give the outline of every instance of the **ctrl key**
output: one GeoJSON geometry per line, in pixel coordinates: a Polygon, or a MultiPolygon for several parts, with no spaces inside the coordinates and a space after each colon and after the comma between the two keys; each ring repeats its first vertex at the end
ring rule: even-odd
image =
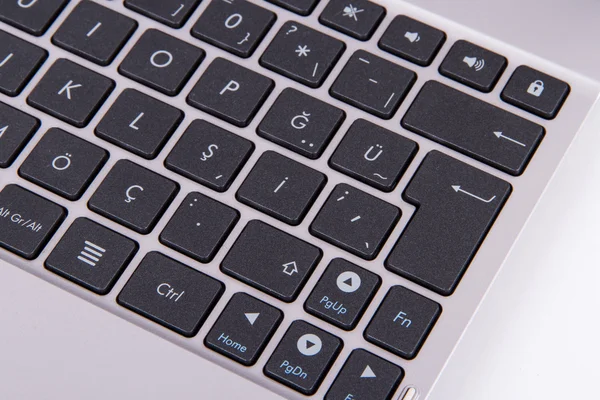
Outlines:
{"type": "Polygon", "coordinates": [[[324,378],[343,346],[342,340],[302,320],[293,322],[264,368],[265,375],[306,395],[312,395],[317,391],[324,378]]]}
{"type": "Polygon", "coordinates": [[[30,260],[36,258],[67,215],[67,211],[62,207],[14,184],[5,186],[0,193],[0,246],[20,256],[30,260]]]}
{"type": "Polygon", "coordinates": [[[224,286],[221,282],[163,255],[157,252],[151,252],[146,255],[117,298],[119,304],[186,337],[191,337],[195,335],[224,291],[224,286]]]}

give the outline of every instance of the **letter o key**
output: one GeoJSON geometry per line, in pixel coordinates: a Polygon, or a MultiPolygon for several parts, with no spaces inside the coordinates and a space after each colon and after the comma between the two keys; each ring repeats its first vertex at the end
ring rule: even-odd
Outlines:
{"type": "Polygon", "coordinates": [[[171,53],[167,51],[163,50],[160,50],[153,53],[150,59],[151,64],[156,67],[159,68],[163,68],[168,66],[172,63],[173,59],[173,57],[171,53]],[[168,56],[166,62],[162,62],[160,63],[155,59],[160,55],[164,55],[168,56]]]}

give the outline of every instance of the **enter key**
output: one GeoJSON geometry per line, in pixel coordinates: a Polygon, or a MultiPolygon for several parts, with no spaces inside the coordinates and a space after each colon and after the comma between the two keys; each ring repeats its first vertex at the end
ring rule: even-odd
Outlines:
{"type": "Polygon", "coordinates": [[[417,207],[417,210],[386,261],[386,268],[402,276],[445,296],[452,294],[512,191],[511,184],[437,151],[432,151],[427,155],[404,193],[404,199],[417,207]]]}

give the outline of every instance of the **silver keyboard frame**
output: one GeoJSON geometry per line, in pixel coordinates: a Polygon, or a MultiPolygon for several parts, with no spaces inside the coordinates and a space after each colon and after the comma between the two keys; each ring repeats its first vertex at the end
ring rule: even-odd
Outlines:
{"type": "Polygon", "coordinates": [[[370,41],[361,42],[320,24],[318,18],[327,3],[322,1],[309,17],[301,17],[265,1],[249,0],[277,14],[278,19],[251,58],[242,59],[192,37],[188,31],[211,1],[204,0],[182,29],[172,29],[125,8],[121,1],[95,1],[137,20],[140,26],[110,66],[100,67],[51,44],[50,38],[77,3],[73,0],[43,36],[36,38],[0,22],[1,29],[48,50],[50,56],[22,93],[13,99],[3,95],[1,101],[39,118],[42,126],[9,169],[0,170],[1,185],[16,183],[67,208],[70,214],[36,261],[27,261],[0,248],[0,258],[194,353],[290,399],[302,399],[306,397],[266,377],[262,369],[292,321],[303,319],[343,339],[344,347],[314,398],[323,398],[351,351],[356,348],[363,348],[402,367],[407,373],[393,399],[400,398],[411,386],[417,390],[419,400],[427,397],[486,293],[567,150],[600,95],[600,85],[573,72],[414,6],[397,0],[378,0],[388,10],[385,18],[370,41]],[[515,189],[453,295],[444,297],[386,270],[383,263],[415,211],[415,207],[402,200],[401,193],[427,153],[434,148],[509,182],[515,189]],[[547,133],[523,175],[519,177],[511,176],[402,128],[399,122],[424,83],[432,78],[546,127],[547,133]],[[225,293],[196,336],[188,339],[117,305],[116,297],[145,254],[155,249],[226,283],[225,293]],[[223,274],[219,268],[220,262],[250,219],[259,219],[316,245],[323,250],[324,256],[295,303],[287,304],[223,274]],[[99,296],[44,269],[43,262],[74,220],[83,215],[135,240],[140,244],[140,250],[110,293],[105,296],[99,296]],[[338,183],[346,183],[398,206],[402,211],[402,217],[377,258],[369,263],[308,234],[308,227],[332,190],[338,183]],[[118,159],[129,159],[180,183],[182,189],[150,235],[141,235],[88,210],[86,203],[118,159]],[[294,228],[236,201],[235,193],[262,153],[273,150],[313,168],[326,172],[330,180],[301,224],[294,228]],[[110,151],[110,159],[79,201],[71,202],[18,177],[17,169],[50,126],[62,128],[110,151]],[[229,190],[224,193],[218,193],[166,169],[162,163],[191,121],[200,118],[254,141],[256,149],[229,190]],[[389,193],[384,193],[329,168],[327,162],[353,121],[362,118],[398,133],[418,143],[419,151],[395,190],[389,193]],[[310,160],[257,136],[255,129],[285,87],[293,87],[346,111],[347,118],[319,160],[310,160]],[[155,160],[146,160],[96,137],[92,131],[125,87],[133,88],[185,111],[186,117],[155,160]],[[189,106],[184,99],[215,57],[223,57],[271,78],[277,83],[274,91],[248,127],[238,128],[189,106]],[[359,49],[363,49],[416,72],[418,80],[393,118],[387,122],[330,97],[327,91],[352,54],[359,49]],[[66,58],[113,79],[117,87],[86,128],[78,129],[30,107],[25,99],[57,58],[66,58]],[[258,60],[283,23],[289,20],[297,21],[344,41],[348,47],[321,89],[311,89],[259,66],[258,60]],[[441,304],[444,312],[415,360],[404,360],[364,340],[362,333],[390,287],[402,285],[441,304]],[[205,347],[202,341],[231,297],[237,291],[245,292],[283,310],[286,317],[254,367],[245,367],[205,347]],[[208,55],[178,96],[169,97],[119,75],[116,68],[147,28],[154,28],[204,49],[208,55]],[[241,211],[240,221],[210,264],[201,264],[159,243],[158,236],[187,194],[196,190],[241,211]],[[347,332],[306,313],[303,304],[332,258],[341,257],[377,273],[384,282],[355,330],[347,332]],[[569,83],[572,92],[555,120],[547,121],[503,102],[499,94],[518,65],[528,65],[569,83]],[[509,64],[492,93],[484,94],[440,75],[438,67],[454,42],[459,39],[466,39],[507,57],[509,64]],[[404,14],[442,30],[447,34],[447,40],[431,66],[421,67],[380,50],[377,42],[393,18],[400,14],[404,14]]]}

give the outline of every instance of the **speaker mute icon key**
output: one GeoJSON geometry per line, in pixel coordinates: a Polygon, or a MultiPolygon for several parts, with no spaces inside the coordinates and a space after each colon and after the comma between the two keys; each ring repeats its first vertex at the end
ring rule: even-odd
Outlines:
{"type": "Polygon", "coordinates": [[[85,241],[85,246],[83,250],[78,255],[77,259],[93,267],[96,266],[106,251],[107,250],[89,241],[85,241]]]}

